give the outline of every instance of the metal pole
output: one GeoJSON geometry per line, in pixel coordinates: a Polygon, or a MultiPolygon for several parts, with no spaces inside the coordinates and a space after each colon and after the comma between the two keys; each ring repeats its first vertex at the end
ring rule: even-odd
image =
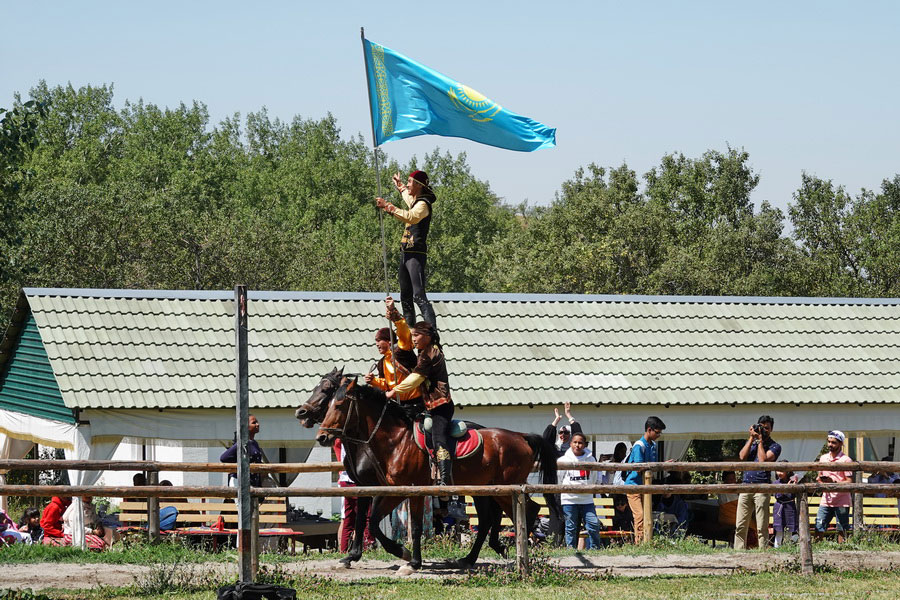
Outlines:
{"type": "Polygon", "coordinates": [[[237,496],[238,514],[238,545],[240,582],[253,582],[251,537],[250,532],[252,517],[252,506],[250,494],[250,474],[247,448],[249,439],[248,423],[249,417],[248,354],[248,327],[247,286],[238,284],[235,288],[236,379],[236,426],[238,447],[237,474],[238,492],[237,496]]]}
{"type": "Polygon", "coordinates": [[[528,538],[527,509],[526,505],[527,499],[527,495],[523,492],[514,493],[515,519],[516,561],[519,574],[523,577],[528,575],[529,571],[528,548],[528,538]]]}
{"type": "MultiPolygon", "coordinates": [[[[644,532],[643,543],[649,543],[652,537],[653,525],[652,494],[648,493],[643,494],[644,532]]],[[[643,472],[643,481],[644,485],[652,485],[652,472],[648,470],[643,472]]]]}
{"type": "Polygon", "coordinates": [[[810,532],[809,527],[809,507],[808,496],[806,492],[801,492],[799,496],[799,504],[798,508],[799,518],[799,539],[800,551],[801,573],[804,575],[813,575],[813,564],[810,532]]]}
{"type": "MultiPolygon", "coordinates": [[[[864,495],[858,491],[853,494],[853,532],[857,534],[862,532],[864,528],[864,495]]],[[[858,433],[856,437],[856,453],[855,460],[858,462],[864,460],[864,445],[865,439],[864,434],[858,433]]],[[[863,475],[862,471],[854,471],[854,483],[859,484],[863,482],[863,475]]]]}
{"type": "MultiPolygon", "coordinates": [[[[370,114],[370,120],[372,133],[374,164],[375,168],[377,192],[378,197],[382,197],[377,140],[375,133],[374,113],[372,103],[370,76],[368,61],[366,58],[365,39],[364,27],[361,27],[361,41],[363,49],[364,61],[366,72],[366,79],[369,102],[370,114]]],[[[384,222],[383,211],[378,210],[381,235],[383,262],[384,271],[385,291],[386,296],[390,295],[389,285],[384,222]]]]}

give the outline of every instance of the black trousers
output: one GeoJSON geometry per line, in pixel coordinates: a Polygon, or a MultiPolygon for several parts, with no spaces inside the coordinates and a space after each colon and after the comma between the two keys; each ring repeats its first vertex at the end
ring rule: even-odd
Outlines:
{"type": "Polygon", "coordinates": [[[454,407],[452,401],[428,411],[432,418],[432,429],[431,433],[432,437],[433,445],[436,451],[439,447],[448,448],[448,433],[454,412],[454,407]]]}
{"type": "Polygon", "coordinates": [[[418,306],[424,320],[436,327],[436,317],[433,309],[427,298],[426,289],[426,269],[427,255],[423,253],[409,252],[403,252],[399,269],[400,300],[403,314],[408,325],[412,328],[416,322],[415,306],[418,306]]]}

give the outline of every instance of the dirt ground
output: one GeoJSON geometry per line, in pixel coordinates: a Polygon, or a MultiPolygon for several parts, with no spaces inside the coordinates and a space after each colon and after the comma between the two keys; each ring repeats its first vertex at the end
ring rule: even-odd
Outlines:
{"type": "MultiPolygon", "coordinates": [[[[563,567],[628,576],[729,574],[736,570],[763,571],[797,561],[797,555],[778,553],[767,554],[752,552],[697,555],[625,556],[604,554],[564,557],[556,560],[563,567]]],[[[49,588],[80,589],[107,586],[119,587],[134,584],[136,578],[146,576],[153,567],[144,565],[80,564],[65,563],[42,563],[4,568],[0,588],[20,589],[24,588],[41,589],[49,588]]],[[[313,574],[345,580],[378,577],[436,578],[460,575],[458,571],[442,568],[439,563],[427,562],[420,571],[406,575],[403,561],[384,561],[364,560],[348,569],[342,567],[335,559],[282,564],[278,567],[286,572],[313,574]]],[[[834,568],[853,570],[862,569],[891,570],[900,565],[900,552],[825,551],[813,554],[816,564],[826,564],[834,568]]],[[[237,576],[236,564],[207,563],[181,566],[196,578],[214,576],[237,576]]]]}

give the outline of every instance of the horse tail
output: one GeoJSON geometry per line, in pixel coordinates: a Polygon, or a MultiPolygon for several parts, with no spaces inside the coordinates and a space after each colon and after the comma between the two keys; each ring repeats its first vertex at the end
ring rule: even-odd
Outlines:
{"type": "MultiPolygon", "coordinates": [[[[554,485],[558,483],[557,470],[557,451],[555,446],[552,442],[545,439],[540,434],[528,433],[526,438],[535,455],[541,475],[541,484],[554,485]]],[[[559,495],[545,492],[544,497],[549,510],[557,514],[561,514],[562,510],[560,504],[559,495]]]]}

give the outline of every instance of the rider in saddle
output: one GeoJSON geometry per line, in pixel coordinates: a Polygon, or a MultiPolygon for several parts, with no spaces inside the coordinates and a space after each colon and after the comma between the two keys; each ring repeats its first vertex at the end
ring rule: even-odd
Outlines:
{"type": "MultiPolygon", "coordinates": [[[[424,402],[432,420],[431,434],[442,485],[452,485],[452,465],[448,445],[449,431],[454,411],[454,406],[451,397],[445,358],[441,348],[439,335],[433,325],[425,320],[416,324],[412,332],[412,343],[418,351],[417,363],[411,373],[385,395],[389,398],[400,397],[418,388],[423,390],[424,402]]],[[[450,514],[458,519],[465,518],[465,512],[458,501],[454,500],[449,506],[450,514]]]]}
{"type": "MultiPolygon", "coordinates": [[[[379,329],[375,335],[376,348],[382,356],[376,364],[377,375],[373,372],[367,373],[364,378],[366,384],[387,392],[391,390],[411,372],[416,365],[417,360],[413,347],[412,337],[408,324],[395,307],[394,301],[390,296],[385,299],[387,310],[386,317],[394,324],[397,334],[397,342],[394,348],[391,347],[391,338],[390,329],[386,327],[379,329]]],[[[405,404],[421,403],[422,397],[421,389],[417,387],[411,391],[398,395],[396,399],[405,404]]]]}

